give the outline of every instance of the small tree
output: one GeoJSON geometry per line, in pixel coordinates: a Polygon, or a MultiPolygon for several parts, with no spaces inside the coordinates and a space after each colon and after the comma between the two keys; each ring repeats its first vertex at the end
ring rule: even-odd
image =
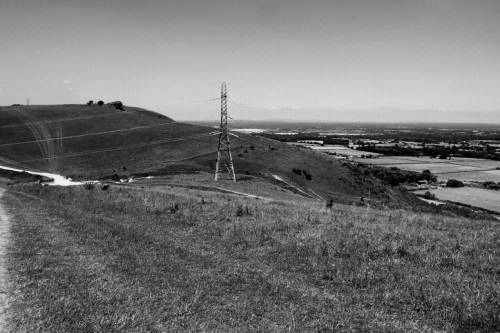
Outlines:
{"type": "Polygon", "coordinates": [[[424,195],[424,198],[427,199],[431,200],[435,199],[435,195],[428,191],[426,191],[424,195]]]}
{"type": "Polygon", "coordinates": [[[100,102],[99,100],[97,104],[100,106],[103,106],[104,104],[104,103],[101,99],[100,102]]]}
{"type": "Polygon", "coordinates": [[[115,107],[115,109],[123,111],[125,111],[123,104],[121,101],[116,101],[109,103],[109,104],[115,107]]]}
{"type": "Polygon", "coordinates": [[[436,176],[433,175],[430,170],[423,170],[421,177],[429,182],[435,182],[437,180],[436,176]]]}
{"type": "Polygon", "coordinates": [[[447,182],[446,187],[456,188],[463,187],[464,187],[464,183],[461,181],[454,179],[449,179],[447,182]]]}

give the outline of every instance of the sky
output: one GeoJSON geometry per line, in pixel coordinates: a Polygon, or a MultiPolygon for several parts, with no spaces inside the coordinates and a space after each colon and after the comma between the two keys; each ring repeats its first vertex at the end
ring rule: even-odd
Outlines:
{"type": "Polygon", "coordinates": [[[0,0],[0,106],[16,103],[49,104],[84,103],[91,99],[108,101],[121,100],[124,104],[142,107],[163,113],[178,120],[217,120],[219,109],[217,99],[222,81],[227,81],[230,99],[229,112],[235,119],[272,120],[375,121],[411,121],[442,120],[500,122],[500,0],[102,0],[0,0]]]}

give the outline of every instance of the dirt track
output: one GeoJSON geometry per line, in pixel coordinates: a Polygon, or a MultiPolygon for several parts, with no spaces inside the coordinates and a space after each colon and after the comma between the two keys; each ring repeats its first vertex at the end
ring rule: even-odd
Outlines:
{"type": "Polygon", "coordinates": [[[6,322],[5,322],[7,306],[8,305],[7,296],[7,286],[8,278],[7,280],[6,261],[6,254],[7,244],[9,237],[9,229],[10,225],[9,218],[2,204],[2,197],[5,191],[4,189],[0,188],[0,332],[4,332],[6,327],[6,322]]]}

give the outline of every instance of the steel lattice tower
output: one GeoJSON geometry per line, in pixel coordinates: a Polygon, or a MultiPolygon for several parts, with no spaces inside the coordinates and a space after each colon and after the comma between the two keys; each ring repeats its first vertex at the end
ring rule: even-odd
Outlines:
{"type": "Polygon", "coordinates": [[[216,168],[215,173],[215,180],[218,180],[223,173],[227,173],[232,181],[236,183],[236,178],[234,168],[231,152],[228,127],[227,126],[228,113],[227,108],[227,87],[225,82],[223,82],[221,88],[221,113],[220,124],[219,137],[216,168]]]}

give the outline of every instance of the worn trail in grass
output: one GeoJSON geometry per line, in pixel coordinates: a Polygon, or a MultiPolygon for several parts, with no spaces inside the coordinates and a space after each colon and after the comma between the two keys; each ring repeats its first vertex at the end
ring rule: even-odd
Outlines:
{"type": "Polygon", "coordinates": [[[500,257],[500,226],[497,222],[447,218],[436,215],[414,214],[403,211],[383,211],[339,205],[329,212],[311,201],[265,203],[258,200],[181,188],[159,189],[139,189],[111,188],[107,191],[92,189],[24,186],[6,194],[7,204],[18,208],[12,221],[12,250],[8,265],[19,295],[13,304],[12,331],[109,332],[157,331],[330,331],[497,331],[500,327],[499,277],[500,257]]]}

